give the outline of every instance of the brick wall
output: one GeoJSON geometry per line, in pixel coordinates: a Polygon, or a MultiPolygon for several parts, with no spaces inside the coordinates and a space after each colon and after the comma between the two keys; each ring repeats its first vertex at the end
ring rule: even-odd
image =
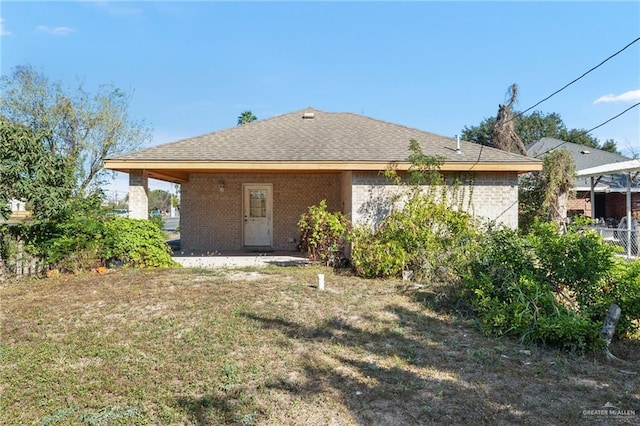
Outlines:
{"type": "MultiPolygon", "coordinates": [[[[273,250],[296,250],[299,237],[297,225],[300,216],[308,207],[326,199],[330,210],[351,213],[354,223],[370,220],[375,217],[382,218],[388,211],[390,197],[400,189],[375,172],[350,172],[331,174],[192,174],[188,183],[183,184],[181,190],[181,246],[185,253],[195,253],[239,251],[243,249],[243,214],[242,185],[249,183],[270,183],[273,188],[273,250]],[[224,183],[224,192],[220,192],[220,183],[224,183]]],[[[463,205],[482,220],[495,220],[511,227],[517,227],[517,175],[513,173],[474,173],[447,176],[449,180],[458,179],[463,182],[458,189],[458,194],[463,200],[463,205]]]]}
{"type": "Polygon", "coordinates": [[[518,175],[514,172],[505,173],[489,172],[471,174],[470,176],[474,179],[474,187],[472,191],[471,212],[476,216],[484,220],[496,221],[514,229],[518,227],[518,175]]]}
{"type": "MultiPolygon", "coordinates": [[[[619,220],[627,214],[626,193],[609,192],[611,193],[596,193],[596,203],[604,204],[595,211],[600,211],[600,215],[603,219],[612,218],[619,220]]],[[[576,197],[569,201],[569,205],[568,209],[575,214],[583,214],[584,216],[591,217],[591,209],[592,211],[590,192],[581,191],[577,193],[576,197]]],[[[640,193],[631,193],[631,200],[632,214],[636,215],[640,215],[640,193]]]]}
{"type": "Polygon", "coordinates": [[[330,210],[341,210],[341,174],[263,174],[191,174],[188,182],[181,186],[181,248],[185,253],[194,252],[198,253],[239,251],[243,249],[243,216],[242,185],[249,183],[270,183],[273,188],[273,250],[296,250],[299,239],[297,223],[301,214],[307,211],[308,207],[326,199],[330,210]],[[220,192],[220,182],[224,182],[224,192],[220,192]]]}
{"type": "MultiPolygon", "coordinates": [[[[516,173],[498,173],[479,172],[475,173],[446,174],[448,182],[456,180],[460,182],[456,195],[462,202],[463,208],[482,220],[494,220],[513,228],[517,228],[518,220],[518,190],[516,173]]],[[[353,172],[352,219],[355,223],[362,222],[376,222],[388,213],[390,200],[399,192],[399,188],[377,173],[365,172],[353,172]]]]}

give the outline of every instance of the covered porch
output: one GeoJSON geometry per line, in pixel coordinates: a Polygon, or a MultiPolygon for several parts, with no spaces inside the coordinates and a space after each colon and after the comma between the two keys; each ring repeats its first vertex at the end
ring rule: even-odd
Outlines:
{"type": "Polygon", "coordinates": [[[342,212],[350,218],[352,175],[351,171],[323,170],[319,171],[245,170],[162,170],[154,169],[129,169],[129,217],[139,219],[148,219],[148,179],[152,178],[180,184],[180,244],[182,253],[210,256],[226,253],[251,253],[298,252],[299,232],[297,226],[301,214],[306,212],[309,206],[318,204],[325,199],[329,210],[342,212]]]}
{"type": "Polygon", "coordinates": [[[615,227],[605,223],[599,223],[595,208],[591,208],[591,217],[595,222],[594,228],[602,235],[604,239],[612,244],[621,246],[624,254],[627,258],[640,257],[640,200],[632,200],[632,182],[639,176],[640,170],[640,160],[636,159],[628,161],[608,164],[581,170],[575,174],[579,177],[583,177],[590,178],[591,186],[590,191],[592,207],[596,205],[596,186],[600,177],[622,174],[626,179],[626,213],[615,227]]]}

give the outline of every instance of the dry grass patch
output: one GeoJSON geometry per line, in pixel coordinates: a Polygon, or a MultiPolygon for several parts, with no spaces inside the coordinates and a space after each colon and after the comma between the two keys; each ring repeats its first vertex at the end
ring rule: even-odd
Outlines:
{"type": "Polygon", "coordinates": [[[280,425],[421,424],[602,424],[637,423],[640,416],[585,415],[583,410],[599,410],[608,403],[624,411],[640,409],[638,364],[640,357],[638,340],[615,344],[614,353],[630,361],[631,365],[610,365],[597,353],[576,360],[561,353],[483,337],[468,322],[437,313],[397,289],[398,282],[363,280],[315,267],[234,270],[199,270],[121,271],[100,276],[93,274],[9,283],[0,289],[2,332],[0,339],[0,424],[276,424],[280,425]],[[315,289],[316,273],[326,273],[326,292],[315,289]]]}

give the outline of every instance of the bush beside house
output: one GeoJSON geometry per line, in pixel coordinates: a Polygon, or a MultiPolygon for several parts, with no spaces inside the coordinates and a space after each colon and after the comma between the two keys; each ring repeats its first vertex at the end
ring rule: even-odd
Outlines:
{"type": "Polygon", "coordinates": [[[23,248],[24,252],[50,269],[55,269],[65,272],[75,272],[113,265],[144,268],[149,267],[173,267],[177,265],[171,257],[171,251],[165,240],[163,231],[151,220],[141,220],[118,217],[108,217],[93,208],[77,209],[72,216],[60,221],[34,221],[9,227],[4,225],[0,230],[2,234],[2,257],[6,266],[12,263],[7,260],[16,255],[18,244],[23,248]]]}

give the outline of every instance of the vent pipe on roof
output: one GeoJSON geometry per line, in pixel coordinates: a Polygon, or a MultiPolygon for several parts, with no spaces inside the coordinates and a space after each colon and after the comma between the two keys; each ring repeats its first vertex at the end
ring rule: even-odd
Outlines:
{"type": "Polygon", "coordinates": [[[458,154],[462,154],[460,142],[460,136],[458,135],[456,135],[456,153],[458,154]]]}
{"type": "Polygon", "coordinates": [[[316,115],[312,112],[304,112],[302,118],[305,119],[313,119],[315,116],[316,115]]]}

